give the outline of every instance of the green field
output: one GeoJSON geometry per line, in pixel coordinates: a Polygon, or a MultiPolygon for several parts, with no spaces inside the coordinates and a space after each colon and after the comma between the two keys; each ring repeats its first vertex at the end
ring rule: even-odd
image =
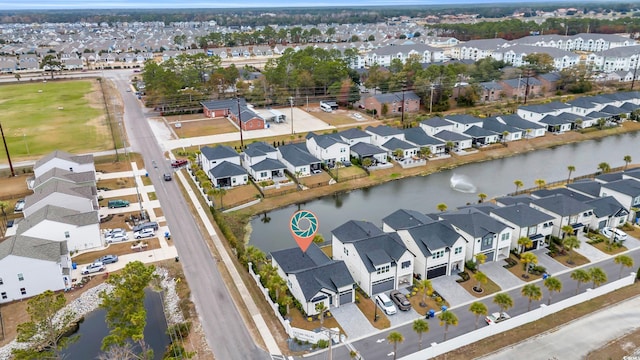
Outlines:
{"type": "MultiPolygon", "coordinates": [[[[57,149],[75,153],[82,153],[112,149],[113,141],[105,113],[102,93],[98,82],[94,80],[83,80],[81,81],[53,81],[4,85],[0,86],[0,123],[3,129],[12,162],[38,158],[57,149]]],[[[4,146],[0,144],[0,163],[7,164],[7,159],[4,146]]]]}

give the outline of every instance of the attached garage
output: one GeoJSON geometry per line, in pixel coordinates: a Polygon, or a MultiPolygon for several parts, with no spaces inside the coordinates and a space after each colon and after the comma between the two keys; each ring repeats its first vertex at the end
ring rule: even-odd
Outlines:
{"type": "Polygon", "coordinates": [[[485,253],[486,257],[485,263],[486,262],[490,262],[494,261],[494,258],[495,254],[492,250],[491,252],[485,253]]]}
{"type": "Polygon", "coordinates": [[[340,306],[345,304],[352,303],[353,301],[353,292],[354,291],[350,290],[346,292],[344,292],[339,294],[339,304],[340,306]]]}
{"type": "Polygon", "coordinates": [[[427,279],[430,279],[446,275],[447,271],[447,264],[443,264],[430,268],[427,269],[427,279]]]}
{"type": "Polygon", "coordinates": [[[377,282],[372,283],[372,295],[392,290],[394,289],[394,279],[392,276],[391,278],[375,281],[377,282]]]}

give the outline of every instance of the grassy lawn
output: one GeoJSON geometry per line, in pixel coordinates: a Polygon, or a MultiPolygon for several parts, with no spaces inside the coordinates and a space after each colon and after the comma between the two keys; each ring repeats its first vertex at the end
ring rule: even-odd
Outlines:
{"type": "Polygon", "coordinates": [[[163,217],[164,215],[162,208],[158,207],[157,208],[153,208],[153,211],[156,217],[163,217]]]}
{"type": "Polygon", "coordinates": [[[144,186],[147,186],[152,185],[152,182],[150,178],[145,176],[144,176],[140,179],[142,179],[142,182],[144,186]]]}
{"type": "MultiPolygon", "coordinates": [[[[13,161],[37,158],[58,149],[76,154],[109,149],[113,148],[113,140],[104,109],[104,101],[99,83],[94,80],[83,80],[79,81],[54,81],[5,85],[0,86],[0,99],[2,99],[2,124],[9,150],[10,149],[13,161]]],[[[6,162],[6,153],[0,152],[0,163],[6,162]]]]}
{"type": "Polygon", "coordinates": [[[473,278],[473,273],[470,273],[471,278],[469,280],[462,282],[457,283],[464,288],[468,292],[475,297],[479,298],[499,292],[501,288],[489,278],[486,284],[482,284],[481,287],[482,291],[480,292],[475,291],[473,288],[477,286],[478,282],[473,278]]]}
{"type": "Polygon", "coordinates": [[[107,206],[109,200],[125,200],[129,202],[131,204],[136,204],[138,201],[137,195],[129,195],[114,197],[109,197],[109,193],[107,190],[106,192],[102,192],[101,195],[103,196],[103,200],[99,201],[100,206],[107,206]]]}
{"type": "Polygon", "coordinates": [[[541,275],[537,275],[529,273],[530,274],[525,274],[524,267],[522,263],[520,261],[515,255],[511,254],[510,253],[510,258],[516,261],[517,265],[514,266],[506,269],[516,276],[525,281],[533,281],[541,278],[541,275]]]}
{"type": "Polygon", "coordinates": [[[309,176],[299,178],[299,182],[303,185],[309,187],[315,187],[320,186],[320,184],[324,185],[328,185],[329,181],[331,180],[331,176],[326,172],[323,171],[323,172],[309,176]]]}
{"type": "MultiPolygon", "coordinates": [[[[234,187],[231,189],[227,189],[225,194],[222,197],[222,204],[226,208],[228,208],[255,200],[260,193],[253,185],[249,184],[241,186],[234,187]]],[[[220,208],[220,195],[214,195],[213,199],[215,204],[215,208],[220,208]]]]}
{"type": "Polygon", "coordinates": [[[135,186],[134,181],[132,177],[121,177],[123,178],[101,180],[97,182],[97,188],[107,188],[112,190],[115,189],[120,189],[133,187],[135,186]]]}
{"type": "MultiPolygon", "coordinates": [[[[131,248],[135,241],[127,241],[129,242],[117,243],[109,244],[107,248],[103,250],[94,251],[90,252],[86,252],[72,257],[72,261],[78,264],[84,264],[93,262],[96,259],[102,256],[110,254],[118,256],[135,253],[131,248]]],[[[147,251],[160,248],[159,240],[156,238],[143,239],[148,243],[147,251]]]]}
{"type": "Polygon", "coordinates": [[[606,242],[601,242],[599,243],[593,244],[589,244],[589,246],[593,246],[599,250],[609,255],[615,255],[624,251],[628,250],[625,246],[615,243],[610,246],[607,245],[606,242]]]}
{"type": "Polygon", "coordinates": [[[180,138],[186,138],[210,135],[239,132],[239,130],[228,120],[223,118],[211,119],[202,117],[204,118],[197,120],[182,121],[179,128],[174,127],[176,122],[170,122],[171,127],[180,138]]]}
{"type": "Polygon", "coordinates": [[[553,258],[555,260],[563,265],[570,267],[574,267],[586,264],[590,262],[587,258],[580,254],[572,250],[571,260],[568,253],[563,255],[557,255],[553,258]]]}
{"type": "Polygon", "coordinates": [[[156,200],[158,199],[156,193],[154,192],[149,192],[148,194],[147,192],[150,201],[156,200]]]}

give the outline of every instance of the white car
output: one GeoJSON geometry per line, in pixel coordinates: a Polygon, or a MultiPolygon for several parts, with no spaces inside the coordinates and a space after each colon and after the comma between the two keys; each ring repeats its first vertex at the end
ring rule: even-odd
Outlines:
{"type": "Polygon", "coordinates": [[[377,295],[375,299],[377,305],[388,315],[392,315],[397,313],[397,309],[393,302],[391,300],[386,294],[382,293],[378,295],[377,295]]]}
{"type": "Polygon", "coordinates": [[[116,233],[114,234],[113,234],[109,237],[106,238],[107,243],[120,242],[128,240],[128,235],[125,233],[116,233]]]}
{"type": "Polygon", "coordinates": [[[485,321],[488,325],[494,324],[510,319],[510,315],[509,315],[505,312],[499,313],[501,312],[496,312],[486,316],[485,321]]]}
{"type": "Polygon", "coordinates": [[[105,238],[108,238],[113,236],[117,234],[124,234],[126,233],[124,229],[120,228],[116,228],[114,229],[110,229],[105,232],[105,238]]]}
{"type": "Polygon", "coordinates": [[[619,229],[610,227],[604,227],[601,231],[604,236],[610,239],[613,237],[613,240],[621,242],[626,240],[628,235],[626,233],[619,229]]]}
{"type": "Polygon", "coordinates": [[[14,212],[22,212],[25,206],[25,200],[23,199],[21,199],[17,201],[14,208],[14,212]]]}
{"type": "Polygon", "coordinates": [[[361,114],[359,113],[355,113],[354,112],[353,117],[358,120],[362,120],[363,118],[361,114]]]}
{"type": "Polygon", "coordinates": [[[104,271],[106,268],[102,262],[95,262],[91,264],[86,266],[81,270],[81,274],[84,275],[100,272],[104,271]]]}
{"type": "Polygon", "coordinates": [[[155,235],[155,230],[152,228],[147,228],[143,229],[134,233],[134,238],[137,239],[152,237],[156,236],[155,235]]]}

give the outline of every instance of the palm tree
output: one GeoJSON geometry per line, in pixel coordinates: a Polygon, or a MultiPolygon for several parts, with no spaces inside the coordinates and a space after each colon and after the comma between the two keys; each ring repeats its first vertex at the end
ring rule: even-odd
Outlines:
{"type": "Polygon", "coordinates": [[[487,194],[483,193],[479,193],[478,195],[480,204],[481,203],[485,201],[484,200],[487,198],[487,194]]]}
{"type": "Polygon", "coordinates": [[[373,163],[372,159],[368,157],[362,160],[362,166],[367,168],[371,166],[373,163]]]}
{"type": "Polygon", "coordinates": [[[442,212],[445,212],[447,209],[447,205],[444,203],[441,203],[437,204],[437,209],[442,212]]]}
{"type": "Polygon", "coordinates": [[[486,284],[488,281],[488,277],[483,272],[479,271],[478,271],[474,274],[474,278],[477,282],[477,286],[473,288],[475,291],[479,292],[479,293],[483,291],[482,288],[482,284],[486,284]]]}
{"type": "Polygon", "coordinates": [[[563,238],[568,235],[571,234],[573,235],[574,234],[574,230],[572,226],[570,225],[565,225],[561,227],[562,235],[563,238]]]}
{"type": "Polygon", "coordinates": [[[418,293],[422,294],[422,299],[419,306],[426,307],[426,297],[431,295],[433,293],[433,289],[431,281],[427,279],[423,279],[423,280],[418,281],[416,285],[417,291],[418,293]]]}
{"type": "Polygon", "coordinates": [[[263,252],[258,248],[252,245],[250,245],[246,247],[245,252],[246,261],[252,263],[255,267],[256,265],[256,269],[260,269],[263,264],[265,264],[266,258],[266,256],[264,252],[263,252]]]}
{"type": "Polygon", "coordinates": [[[598,166],[598,170],[599,168],[602,172],[603,173],[608,173],[611,169],[610,165],[609,164],[605,162],[601,162],[598,166]]]}
{"type": "Polygon", "coordinates": [[[488,313],[488,309],[486,305],[484,303],[476,301],[471,304],[469,308],[469,311],[473,313],[476,317],[475,322],[475,329],[478,329],[478,325],[480,317],[481,316],[486,316],[488,313]]]}
{"type": "Polygon", "coordinates": [[[566,248],[569,254],[569,258],[567,262],[569,264],[574,264],[573,260],[573,256],[574,252],[571,250],[580,248],[581,243],[579,239],[575,236],[569,236],[565,238],[564,238],[562,242],[564,248],[565,247],[566,248]]]}
{"type": "Polygon", "coordinates": [[[577,294],[578,294],[581,283],[586,283],[590,281],[591,279],[589,272],[583,269],[578,269],[571,273],[570,277],[577,282],[576,293],[577,294]]]}
{"type": "Polygon", "coordinates": [[[400,159],[404,157],[404,152],[403,150],[398,148],[393,151],[393,155],[396,159],[400,159]]]}
{"type": "Polygon", "coordinates": [[[522,288],[521,292],[522,296],[526,297],[529,299],[528,306],[528,311],[532,310],[531,309],[531,304],[533,300],[534,300],[538,301],[542,299],[542,292],[540,288],[534,284],[527,284],[522,288]]]}
{"type": "Polygon", "coordinates": [[[620,265],[620,269],[619,278],[620,279],[622,275],[622,273],[625,267],[629,268],[633,267],[634,261],[633,263],[633,259],[630,256],[626,255],[619,255],[614,258],[614,263],[615,263],[620,265]]]}
{"type": "Polygon", "coordinates": [[[452,312],[447,310],[448,311],[442,311],[439,315],[438,317],[440,321],[440,326],[444,326],[445,327],[444,334],[444,341],[446,341],[449,327],[450,325],[457,326],[458,324],[458,319],[456,315],[452,312]]]}
{"type": "Polygon", "coordinates": [[[507,136],[508,138],[509,132],[505,130],[505,131],[502,132],[502,136],[501,138],[503,145],[506,141],[507,136]]]}
{"type": "Polygon", "coordinates": [[[632,160],[632,157],[629,155],[625,155],[623,159],[625,163],[624,171],[625,170],[626,170],[630,162],[631,164],[632,160]]]}
{"type": "Polygon", "coordinates": [[[431,148],[429,147],[423,147],[420,149],[420,153],[421,157],[426,159],[427,158],[431,155],[431,148]]]}
{"type": "Polygon", "coordinates": [[[445,145],[445,147],[446,153],[450,153],[454,146],[454,143],[451,141],[447,141],[445,145]]]}
{"type": "Polygon", "coordinates": [[[607,275],[601,268],[597,267],[593,267],[588,270],[588,271],[594,288],[606,282],[607,280],[607,275]]]}
{"type": "Polygon", "coordinates": [[[326,306],[324,302],[320,302],[315,305],[315,309],[318,313],[321,326],[323,325],[324,319],[324,313],[326,309],[326,306]]]}
{"type": "Polygon", "coordinates": [[[520,260],[523,265],[523,278],[528,278],[528,270],[530,265],[528,264],[537,264],[538,262],[537,256],[533,253],[532,252],[528,252],[526,253],[525,253],[520,256],[520,260]]]}
{"type": "Polygon", "coordinates": [[[393,344],[393,359],[395,360],[397,357],[397,345],[398,343],[402,343],[404,340],[404,338],[402,334],[398,332],[394,331],[388,335],[387,340],[390,344],[393,344]]]}
{"type": "Polygon", "coordinates": [[[575,166],[571,165],[570,164],[567,168],[567,169],[569,173],[567,181],[567,185],[569,183],[571,178],[571,174],[576,170],[575,166]]]}
{"type": "Polygon", "coordinates": [[[288,317],[290,309],[290,305],[293,303],[293,299],[291,296],[287,295],[285,295],[281,300],[281,304],[285,306],[286,308],[286,314],[288,317]]]}
{"type": "Polygon", "coordinates": [[[501,314],[505,313],[509,308],[513,307],[513,300],[508,293],[500,293],[495,295],[493,302],[495,304],[500,308],[501,314]]]}
{"type": "Polygon", "coordinates": [[[514,180],[514,184],[516,188],[516,195],[518,192],[519,188],[520,188],[525,185],[524,184],[521,180],[514,180]]]}
{"type": "Polygon", "coordinates": [[[220,209],[224,209],[223,200],[223,198],[226,193],[226,189],[222,187],[216,187],[214,190],[214,195],[219,195],[220,199],[220,209]]]}
{"type": "Polygon", "coordinates": [[[526,249],[533,246],[533,241],[528,237],[520,237],[517,243],[520,248],[519,249],[519,253],[523,253],[526,249]]]}
{"type": "Polygon", "coordinates": [[[537,188],[541,189],[546,185],[546,181],[543,179],[537,179],[533,182],[539,187],[537,188]]]}
{"type": "Polygon", "coordinates": [[[7,215],[5,209],[9,207],[9,203],[6,201],[0,201],[0,209],[2,213],[3,218],[2,225],[1,229],[3,233],[6,229],[7,223],[7,215]]]}
{"type": "Polygon", "coordinates": [[[413,322],[413,329],[419,336],[419,349],[420,351],[422,347],[422,343],[423,333],[429,332],[429,325],[427,322],[422,319],[418,319],[413,322]]]}
{"type": "Polygon", "coordinates": [[[560,292],[562,289],[562,284],[560,280],[558,278],[549,276],[551,277],[546,277],[548,278],[544,280],[544,286],[547,287],[549,294],[547,305],[550,305],[552,300],[552,292],[560,292]]]}
{"type": "Polygon", "coordinates": [[[480,265],[484,264],[486,260],[486,255],[482,253],[479,253],[475,255],[475,259],[477,266],[477,271],[479,271],[480,265]]]}

